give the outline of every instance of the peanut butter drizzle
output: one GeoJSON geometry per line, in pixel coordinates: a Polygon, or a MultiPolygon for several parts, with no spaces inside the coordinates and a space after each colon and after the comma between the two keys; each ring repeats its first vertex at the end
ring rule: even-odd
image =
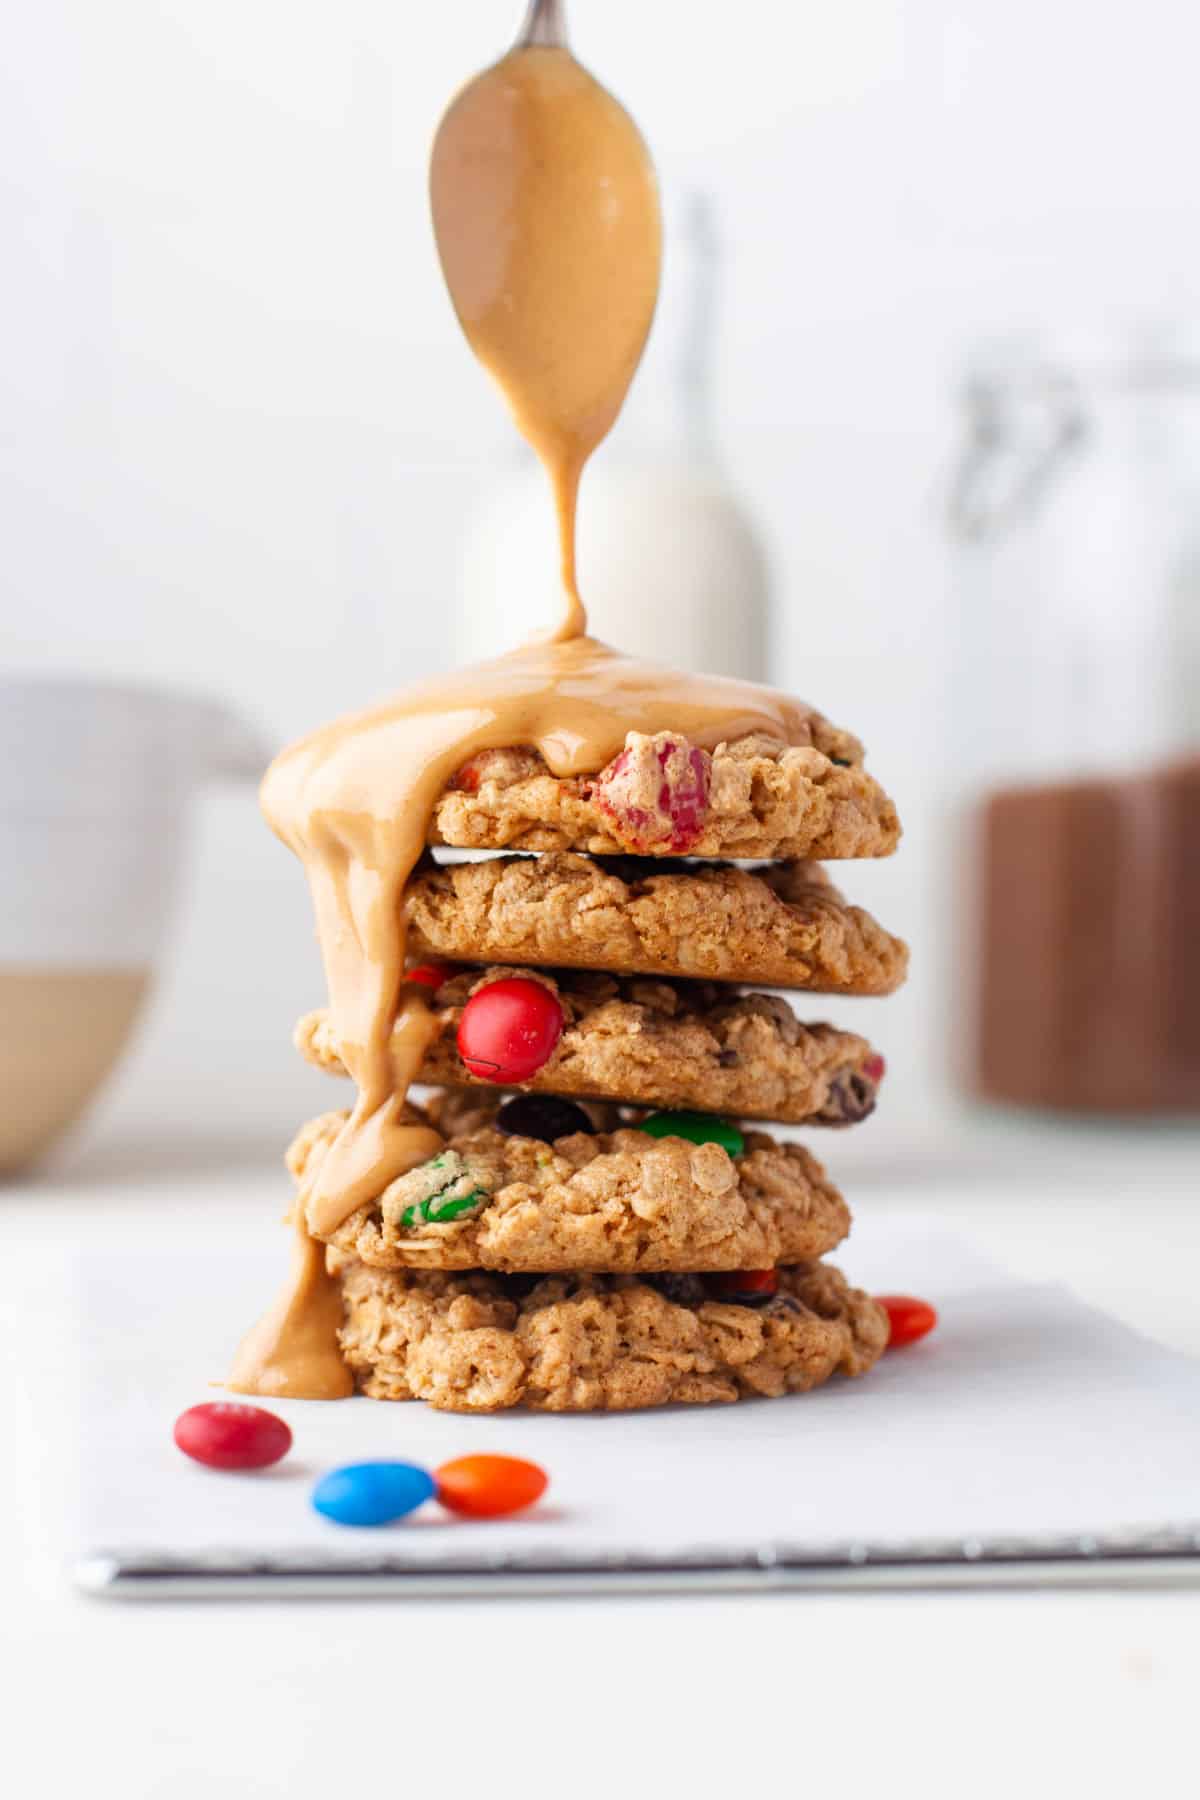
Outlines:
{"type": "Polygon", "coordinates": [[[717,677],[701,678],[630,660],[589,637],[575,578],[574,511],[580,471],[617,416],[646,339],[658,289],[661,233],[654,169],[629,115],[563,49],[517,48],[469,85],[450,107],[434,147],[430,185],[438,247],[456,310],[472,346],[507,394],[517,421],[551,475],[558,513],[565,609],[557,631],[506,656],[412,688],[382,706],[336,722],[287,749],[269,769],[261,794],[268,821],[305,864],[314,903],[334,1028],[358,1093],[352,1113],[295,1205],[297,1244],[288,1288],[239,1348],[229,1386],[250,1393],[338,1399],[351,1388],[338,1346],[339,1297],[320,1242],[398,1176],[437,1153],[440,1135],[405,1118],[406,1093],[439,1026],[420,987],[405,986],[405,885],[424,848],[438,798],[461,767],[483,749],[533,746],[559,778],[597,773],[618,753],[630,731],[681,733],[704,748],[752,731],[799,745],[811,743],[811,710],[771,690],[717,677]]]}
{"type": "Polygon", "coordinates": [[[451,104],[437,133],[431,158],[430,193],[437,248],[453,304],[471,347],[505,394],[518,427],[541,459],[551,481],[557,516],[565,610],[554,636],[566,640],[587,630],[575,568],[575,511],[582,468],[615,421],[644,348],[657,301],[661,260],[661,219],[654,167],[637,127],[621,105],[563,48],[521,45],[468,84],[451,104]]]}
{"type": "Polygon", "coordinates": [[[226,1385],[235,1392],[271,1397],[338,1399],[353,1393],[353,1379],[341,1356],[337,1336],[343,1313],[339,1283],[327,1271],[324,1245],[310,1237],[299,1200],[292,1213],[294,1232],[291,1272],[286,1286],[271,1309],[243,1339],[226,1385]]]}

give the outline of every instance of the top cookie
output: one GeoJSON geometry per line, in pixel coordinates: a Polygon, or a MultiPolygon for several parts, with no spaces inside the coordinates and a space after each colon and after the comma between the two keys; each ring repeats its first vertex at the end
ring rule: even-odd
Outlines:
{"type": "Polygon", "coordinates": [[[812,746],[794,747],[760,735],[744,736],[707,752],[676,733],[628,734],[624,747],[598,775],[557,778],[537,751],[525,747],[481,752],[460,769],[434,807],[428,842],[462,848],[556,850],[737,859],[780,858],[837,859],[888,855],[895,849],[901,830],[893,803],[862,765],[863,751],[857,739],[815,719],[812,746]]]}

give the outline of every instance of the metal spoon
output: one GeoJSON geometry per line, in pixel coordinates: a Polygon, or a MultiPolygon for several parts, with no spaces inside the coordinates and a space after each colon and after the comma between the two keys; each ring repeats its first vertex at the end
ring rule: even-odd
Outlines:
{"type": "Polygon", "coordinates": [[[526,15],[514,48],[543,47],[566,49],[568,45],[564,0],[530,0],[526,15]]]}

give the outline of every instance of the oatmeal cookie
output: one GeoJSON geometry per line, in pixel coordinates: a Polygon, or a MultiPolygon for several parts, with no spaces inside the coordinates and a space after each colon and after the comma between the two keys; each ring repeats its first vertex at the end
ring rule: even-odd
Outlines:
{"type": "Polygon", "coordinates": [[[711,753],[672,733],[628,734],[623,750],[597,775],[557,778],[536,750],[519,748],[481,751],[458,771],[434,807],[428,842],[472,849],[572,850],[734,858],[837,859],[891,854],[901,831],[894,804],[864,767],[858,741],[817,718],[810,746],[790,746],[756,733],[720,745],[711,753]]]}
{"type": "MultiPolygon", "coordinates": [[[[717,1143],[696,1144],[679,1137],[658,1138],[628,1127],[601,1133],[582,1130],[549,1142],[509,1133],[490,1123],[449,1138],[445,1151],[390,1184],[375,1203],[358,1208],[326,1241],[379,1269],[680,1271],[761,1268],[820,1257],[845,1239],[850,1223],[848,1208],[816,1159],[798,1144],[779,1144],[764,1133],[746,1133],[743,1152],[733,1157],[717,1143]]],[[[288,1153],[289,1166],[298,1183],[313,1176],[346,1114],[333,1113],[314,1120],[301,1131],[288,1153]]]]}
{"type": "Polygon", "coordinates": [[[409,882],[406,899],[410,947],[418,956],[599,969],[619,974],[649,974],[861,995],[886,995],[899,988],[907,972],[908,948],[861,909],[847,904],[816,863],[794,862],[754,869],[630,857],[594,858],[576,853],[550,852],[538,857],[518,856],[423,868],[409,882]]]}
{"type": "MultiPolygon", "coordinates": [[[[530,1091],[614,1100],[648,1107],[687,1108],[779,1122],[841,1125],[858,1122],[872,1112],[883,1063],[865,1039],[824,1024],[801,1024],[783,999],[701,983],[561,970],[528,974],[556,993],[565,1017],[557,1047],[535,1075],[519,1085],[530,1091]]],[[[478,1081],[457,1053],[456,1031],[468,998],[485,984],[523,972],[506,968],[460,969],[438,989],[433,1003],[443,1029],[426,1054],[418,1080],[435,1085],[470,1085],[478,1081]]],[[[328,1015],[322,1009],[300,1019],[295,1044],[309,1061],[332,1072],[345,1072],[328,1015]]]]}
{"type": "Polygon", "coordinates": [[[380,1400],[425,1399],[438,1410],[485,1413],[515,1407],[547,1411],[626,1410],[675,1403],[702,1403],[807,1391],[837,1373],[856,1377],[870,1369],[887,1344],[887,1315],[867,1294],[850,1287],[836,1269],[812,1262],[779,1269],[778,1293],[761,1307],[706,1297],[701,1283],[694,1292],[674,1277],[656,1284],[627,1275],[553,1274],[534,1280],[478,1273],[386,1272],[334,1254],[345,1300],[341,1347],[361,1392],[380,1400]]]}

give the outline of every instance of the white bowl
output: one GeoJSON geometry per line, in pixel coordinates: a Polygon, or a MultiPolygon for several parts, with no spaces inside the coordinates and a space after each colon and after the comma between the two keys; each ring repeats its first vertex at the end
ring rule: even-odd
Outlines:
{"type": "Polygon", "coordinates": [[[215,775],[257,779],[267,756],[248,728],[220,703],[157,689],[89,681],[0,676],[0,1171],[27,1164],[78,1116],[121,1053],[151,982],[175,906],[192,795],[199,783],[215,775]]]}

